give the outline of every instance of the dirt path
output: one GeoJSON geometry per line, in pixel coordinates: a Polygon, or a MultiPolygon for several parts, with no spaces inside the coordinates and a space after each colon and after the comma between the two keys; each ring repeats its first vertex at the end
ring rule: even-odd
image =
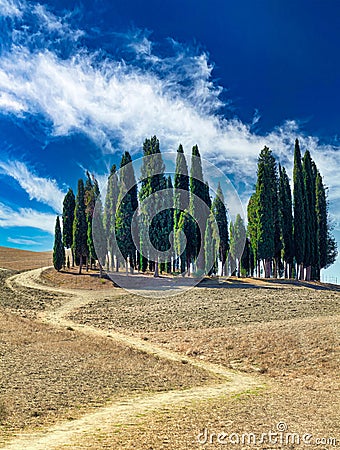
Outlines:
{"type": "Polygon", "coordinates": [[[204,361],[197,360],[163,348],[138,338],[117,332],[108,331],[85,325],[80,325],[64,318],[73,310],[103,297],[114,297],[122,294],[122,289],[115,290],[113,294],[107,292],[66,289],[56,288],[39,284],[39,277],[44,268],[18,274],[7,279],[6,283],[14,291],[22,287],[64,294],[64,299],[61,305],[41,313],[39,319],[54,326],[61,327],[70,327],[80,332],[109,338],[134,348],[167,360],[180,361],[203,369],[224,379],[221,383],[207,386],[196,387],[186,390],[175,390],[161,393],[144,395],[109,404],[76,420],[63,422],[39,432],[20,435],[16,437],[2,448],[9,450],[26,448],[26,450],[51,449],[67,447],[76,448],[83,448],[76,445],[85,437],[89,438],[90,433],[111,432],[118,424],[128,424],[139,415],[157,409],[185,404],[198,400],[211,399],[242,392],[251,389],[262,387],[260,379],[247,375],[231,371],[222,366],[204,361]]]}

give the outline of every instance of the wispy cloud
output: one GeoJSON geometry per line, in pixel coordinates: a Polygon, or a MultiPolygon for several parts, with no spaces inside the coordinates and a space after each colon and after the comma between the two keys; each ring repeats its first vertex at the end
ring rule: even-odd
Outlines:
{"type": "Polygon", "coordinates": [[[20,2],[19,1],[7,0],[0,0],[0,16],[9,17],[22,17],[23,12],[22,11],[22,6],[20,2]]]}
{"type": "Polygon", "coordinates": [[[8,237],[7,240],[7,242],[14,244],[21,245],[30,246],[34,245],[38,246],[42,245],[42,243],[34,240],[33,239],[23,238],[14,238],[8,237]]]}
{"type": "Polygon", "coordinates": [[[2,203],[0,203],[0,228],[21,227],[27,227],[34,228],[45,231],[51,234],[55,233],[54,232],[55,219],[56,219],[55,215],[46,213],[42,213],[29,208],[19,208],[17,211],[2,203]]]}
{"type": "MultiPolygon", "coordinates": [[[[0,111],[20,116],[24,114],[41,115],[50,123],[52,136],[65,136],[77,131],[86,134],[105,152],[116,152],[116,147],[138,152],[145,137],[155,134],[160,138],[162,150],[175,150],[180,141],[188,151],[195,142],[199,145],[202,155],[219,164],[227,173],[231,173],[250,190],[254,182],[258,153],[267,144],[291,173],[292,157],[295,137],[300,139],[302,150],[309,149],[330,189],[331,212],[340,210],[340,178],[337,171],[340,166],[340,149],[338,145],[322,145],[316,137],[304,135],[294,117],[265,135],[256,134],[256,125],[260,117],[260,112],[256,111],[253,121],[248,124],[236,118],[227,121],[222,114],[222,108],[229,108],[221,87],[212,80],[213,65],[209,61],[209,55],[199,49],[183,45],[171,39],[166,42],[166,52],[160,50],[160,44],[151,41],[150,32],[133,30],[125,34],[116,35],[118,42],[115,56],[80,48],[78,39],[85,34],[75,26],[73,35],[68,17],[58,18],[43,6],[37,5],[30,10],[31,17],[37,24],[33,34],[25,29],[15,30],[12,47],[3,52],[0,61],[0,111]],[[66,47],[68,51],[67,55],[59,50],[66,47]]],[[[20,5],[13,1],[0,0],[5,10],[20,5]]]]}
{"type": "Polygon", "coordinates": [[[34,172],[30,171],[24,163],[19,161],[10,161],[6,162],[0,160],[0,171],[13,178],[18,182],[22,189],[26,191],[29,196],[30,200],[35,199],[38,201],[48,205],[53,208],[56,212],[61,213],[63,200],[65,194],[58,188],[57,183],[54,179],[48,179],[37,176],[34,172]]]}

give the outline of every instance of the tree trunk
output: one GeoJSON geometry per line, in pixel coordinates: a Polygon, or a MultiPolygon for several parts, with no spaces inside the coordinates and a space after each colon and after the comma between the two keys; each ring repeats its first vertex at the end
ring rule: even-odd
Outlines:
{"type": "Polygon", "coordinates": [[[116,258],[116,272],[119,272],[119,261],[117,255],[116,258]]]}
{"type": "Polygon", "coordinates": [[[103,273],[103,269],[100,261],[98,260],[99,269],[100,273],[100,278],[102,278],[103,273]]]}
{"type": "Polygon", "coordinates": [[[306,273],[305,280],[307,281],[311,281],[311,266],[308,266],[306,269],[306,273]]]}
{"type": "Polygon", "coordinates": [[[156,260],[154,266],[155,268],[154,273],[154,277],[159,277],[159,265],[158,260],[156,260]]]}
{"type": "Polygon", "coordinates": [[[299,267],[299,278],[297,279],[302,280],[303,280],[304,276],[304,265],[302,262],[299,267]]]}
{"type": "Polygon", "coordinates": [[[72,268],[74,268],[75,264],[74,251],[71,247],[72,264],[72,268]]]}
{"type": "Polygon", "coordinates": [[[79,264],[79,276],[82,272],[83,257],[84,256],[80,255],[79,264]]]}

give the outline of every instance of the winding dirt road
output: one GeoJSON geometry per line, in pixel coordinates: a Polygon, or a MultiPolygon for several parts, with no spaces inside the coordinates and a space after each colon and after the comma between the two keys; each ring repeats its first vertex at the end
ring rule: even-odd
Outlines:
{"type": "MultiPolygon", "coordinates": [[[[7,286],[16,291],[23,287],[62,294],[61,304],[41,313],[38,319],[53,326],[65,328],[69,326],[80,332],[109,338],[131,347],[168,360],[185,362],[219,376],[223,381],[217,384],[197,387],[185,390],[175,390],[154,394],[147,394],[117,402],[110,403],[92,413],[86,414],[82,418],[71,421],[66,421],[47,428],[40,432],[18,435],[1,447],[6,450],[42,450],[68,448],[79,449],[84,448],[81,443],[85,438],[87,442],[93,433],[111,432],[117,425],[131,423],[140,415],[154,410],[187,404],[197,400],[217,398],[232,394],[239,393],[252,389],[263,387],[259,378],[227,370],[225,367],[192,358],[163,348],[144,340],[117,332],[108,331],[85,325],[80,325],[65,318],[74,310],[91,302],[108,296],[108,292],[102,291],[66,289],[52,287],[41,284],[39,276],[44,268],[21,273],[6,279],[7,286]]],[[[113,294],[110,290],[110,297],[114,300],[115,296],[123,294],[121,289],[115,289],[113,294]]]]}

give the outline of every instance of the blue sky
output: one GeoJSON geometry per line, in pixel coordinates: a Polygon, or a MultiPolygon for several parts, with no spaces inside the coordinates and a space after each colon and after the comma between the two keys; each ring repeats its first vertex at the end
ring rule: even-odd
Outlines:
{"type": "MultiPolygon", "coordinates": [[[[298,136],[303,151],[309,148],[329,188],[330,211],[338,243],[340,239],[340,142],[337,134],[340,121],[340,61],[338,57],[340,3],[332,0],[261,1],[241,0],[237,2],[225,0],[119,1],[48,1],[0,0],[0,245],[13,246],[25,249],[44,250],[52,246],[55,215],[60,212],[62,199],[69,186],[74,187],[86,168],[103,180],[112,163],[118,161],[123,150],[128,150],[137,155],[145,138],[157,133],[164,151],[175,150],[181,141],[187,153],[196,142],[203,156],[223,169],[233,180],[245,205],[255,183],[257,155],[264,145],[268,145],[291,175],[294,140],[298,136]]],[[[340,275],[338,264],[328,270],[329,275],[340,275]]]]}

